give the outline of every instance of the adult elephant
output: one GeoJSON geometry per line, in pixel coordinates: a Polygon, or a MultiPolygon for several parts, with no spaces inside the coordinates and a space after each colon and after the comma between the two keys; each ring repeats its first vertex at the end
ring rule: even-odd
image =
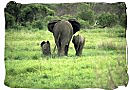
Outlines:
{"type": "Polygon", "coordinates": [[[58,55],[61,56],[66,55],[67,57],[68,53],[69,44],[70,42],[73,34],[74,34],[78,31],[80,30],[80,23],[74,19],[69,19],[68,21],[66,20],[55,20],[48,23],[48,30],[53,33],[54,39],[55,37],[55,41],[58,51],[58,55]]]}

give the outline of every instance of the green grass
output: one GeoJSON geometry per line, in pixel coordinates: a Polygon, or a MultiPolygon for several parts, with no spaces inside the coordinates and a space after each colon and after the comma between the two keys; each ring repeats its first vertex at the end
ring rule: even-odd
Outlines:
{"type": "Polygon", "coordinates": [[[114,27],[116,28],[93,29],[85,30],[81,30],[81,31],[77,33],[84,36],[86,40],[85,45],[82,56],[78,57],[79,56],[75,56],[75,51],[72,42],[70,43],[69,52],[68,56],[66,56],[58,57],[55,52],[54,54],[53,52],[51,56],[43,56],[41,51],[40,44],[43,40],[49,40],[51,44],[51,50],[52,52],[55,45],[54,42],[53,34],[46,30],[39,30],[35,31],[25,30],[18,31],[14,30],[8,31],[5,32],[5,60],[6,72],[5,85],[10,86],[8,87],[25,88],[71,88],[69,89],[76,88],[97,88],[112,89],[117,87],[118,86],[127,85],[128,81],[127,69],[126,50],[126,43],[125,32],[124,28],[118,27],[114,27]]]}

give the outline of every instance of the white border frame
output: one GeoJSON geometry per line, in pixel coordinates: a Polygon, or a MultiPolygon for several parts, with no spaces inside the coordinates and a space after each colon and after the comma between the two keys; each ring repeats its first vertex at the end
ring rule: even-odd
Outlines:
{"type": "MultiPolygon", "coordinates": [[[[0,89],[3,90],[34,90],[34,89],[20,88],[11,88],[4,85],[5,73],[5,69],[4,56],[5,38],[4,39],[5,35],[5,31],[4,27],[5,23],[4,14],[4,8],[5,8],[7,3],[10,1],[17,1],[15,2],[24,4],[35,3],[67,3],[82,2],[104,2],[108,3],[121,2],[125,2],[127,7],[127,32],[126,34],[128,49],[128,69],[129,79],[130,77],[130,63],[129,58],[130,54],[129,53],[130,49],[129,51],[130,41],[130,35],[129,37],[130,29],[129,31],[130,27],[128,24],[130,23],[130,14],[128,12],[130,12],[130,4],[129,0],[0,0],[0,89]]],[[[129,82],[127,87],[121,86],[120,86],[115,90],[130,90],[130,84],[129,82]]],[[[93,90],[90,88],[86,88],[86,90],[93,90]]],[[[102,90],[100,89],[94,88],[96,89],[94,90],[102,90]]],[[[35,89],[36,90],[42,90],[40,89],[35,89]]]]}

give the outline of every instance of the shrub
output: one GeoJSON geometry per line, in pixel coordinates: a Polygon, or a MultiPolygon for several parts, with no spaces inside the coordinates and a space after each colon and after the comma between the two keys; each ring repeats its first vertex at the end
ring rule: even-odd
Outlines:
{"type": "Polygon", "coordinates": [[[46,6],[47,14],[47,15],[54,16],[55,15],[55,11],[47,7],[46,6]]]}
{"type": "Polygon", "coordinates": [[[32,27],[32,23],[28,22],[26,22],[26,26],[28,30],[32,30],[33,28],[32,27]]]}
{"type": "Polygon", "coordinates": [[[43,21],[45,24],[46,22],[46,26],[47,25],[49,21],[54,20],[61,19],[57,16],[46,16],[43,21]]]}
{"type": "Polygon", "coordinates": [[[78,15],[78,17],[85,21],[89,22],[90,25],[93,25],[95,21],[94,11],[93,11],[89,9],[90,10],[85,10],[80,12],[78,15]]]}
{"type": "Polygon", "coordinates": [[[125,27],[126,30],[127,24],[127,16],[128,15],[124,14],[120,16],[119,19],[120,22],[118,23],[122,26],[125,27]]]}
{"type": "Polygon", "coordinates": [[[98,17],[97,24],[104,28],[105,27],[111,27],[117,24],[117,15],[108,13],[104,13],[102,14],[98,17]]]}
{"type": "Polygon", "coordinates": [[[60,17],[60,19],[64,19],[67,20],[75,17],[71,16],[72,15],[64,15],[60,17]]]}
{"type": "Polygon", "coordinates": [[[25,28],[23,27],[25,26],[21,26],[20,24],[16,24],[12,26],[7,28],[8,30],[12,30],[19,31],[25,28]]]}
{"type": "Polygon", "coordinates": [[[32,24],[33,29],[34,28],[43,29],[43,21],[41,20],[36,20],[38,21],[34,21],[32,24]]]}
{"type": "Polygon", "coordinates": [[[81,28],[90,28],[90,26],[89,22],[85,21],[81,19],[78,19],[79,22],[81,26],[81,28]]]}

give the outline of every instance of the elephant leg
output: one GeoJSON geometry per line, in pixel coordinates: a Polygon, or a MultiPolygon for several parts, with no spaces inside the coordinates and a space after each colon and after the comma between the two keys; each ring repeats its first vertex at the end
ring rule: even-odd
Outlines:
{"type": "Polygon", "coordinates": [[[82,49],[80,48],[78,52],[78,56],[80,56],[82,53],[82,49]]]}
{"type": "Polygon", "coordinates": [[[79,48],[78,52],[79,50],[79,56],[82,55],[83,45],[84,47],[83,43],[81,44],[80,44],[79,48]]]}
{"type": "Polygon", "coordinates": [[[65,54],[64,50],[65,46],[63,46],[59,48],[58,55],[60,56],[64,56],[65,54]]]}
{"type": "Polygon", "coordinates": [[[66,46],[61,44],[63,43],[59,42],[59,44],[57,48],[58,48],[58,55],[61,56],[65,55],[65,50],[64,52],[65,47],[66,46]]]}
{"type": "Polygon", "coordinates": [[[76,50],[76,55],[79,56],[79,52],[80,51],[76,50]]]}
{"type": "Polygon", "coordinates": [[[58,56],[63,56],[64,54],[64,46],[60,45],[59,44],[57,48],[58,50],[58,56]]]}
{"type": "Polygon", "coordinates": [[[58,43],[58,41],[54,42],[56,43],[57,49],[57,53],[59,56],[60,51],[60,47],[58,43]]]}
{"type": "Polygon", "coordinates": [[[68,56],[68,53],[69,45],[65,45],[65,55],[68,56]]]}
{"type": "Polygon", "coordinates": [[[81,44],[79,44],[76,50],[76,55],[79,56],[82,54],[82,48],[83,48],[81,44]]]}
{"type": "Polygon", "coordinates": [[[74,45],[76,53],[77,57],[78,55],[78,46],[79,45],[75,44],[74,45]]]}
{"type": "Polygon", "coordinates": [[[58,52],[57,51],[58,55],[60,55],[60,51],[61,49],[57,44],[57,48],[58,52]]]}

